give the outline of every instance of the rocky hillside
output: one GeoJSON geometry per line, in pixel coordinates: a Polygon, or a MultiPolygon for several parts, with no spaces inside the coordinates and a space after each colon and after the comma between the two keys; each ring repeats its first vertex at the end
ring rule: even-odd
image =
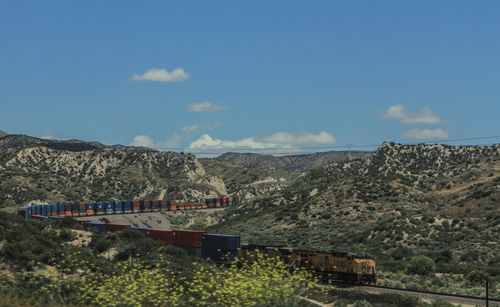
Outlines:
{"type": "Polygon", "coordinates": [[[404,266],[404,259],[415,254],[425,254],[435,260],[443,271],[455,270],[461,265],[498,263],[500,251],[498,239],[500,235],[500,145],[486,146],[402,145],[385,143],[372,155],[364,160],[333,163],[318,167],[281,190],[256,200],[241,208],[235,208],[219,215],[219,223],[210,229],[215,231],[241,234],[245,240],[254,242],[327,249],[364,250],[373,253],[383,264],[397,268],[404,266]]]}
{"type": "Polygon", "coordinates": [[[7,134],[7,133],[1,130],[0,131],[0,137],[6,136],[7,134]]]}
{"type": "Polygon", "coordinates": [[[219,178],[207,175],[203,167],[194,156],[168,152],[162,152],[141,148],[117,146],[110,147],[97,143],[88,143],[80,141],[59,141],[43,140],[21,135],[8,135],[0,138],[0,203],[2,207],[13,206],[35,202],[76,201],[95,201],[119,199],[173,199],[194,201],[228,194],[225,185],[219,178]]]}
{"type": "Polygon", "coordinates": [[[277,170],[260,166],[245,166],[209,159],[199,159],[205,169],[206,173],[212,176],[217,177],[222,179],[228,191],[233,195],[239,195],[248,200],[258,196],[265,195],[279,191],[286,187],[293,179],[294,175],[285,171],[277,170]]]}
{"type": "Polygon", "coordinates": [[[325,164],[344,161],[360,159],[365,159],[370,156],[373,152],[353,151],[330,151],[328,152],[322,152],[311,154],[298,155],[276,156],[262,154],[246,153],[226,153],[215,158],[215,160],[250,167],[257,167],[261,166],[277,170],[280,170],[293,173],[304,173],[315,167],[325,164]]]}

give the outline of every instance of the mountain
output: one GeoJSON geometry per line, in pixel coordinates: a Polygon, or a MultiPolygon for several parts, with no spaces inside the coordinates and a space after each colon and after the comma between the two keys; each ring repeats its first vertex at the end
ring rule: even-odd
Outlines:
{"type": "Polygon", "coordinates": [[[200,201],[207,197],[227,195],[225,185],[219,178],[207,175],[204,169],[195,156],[169,152],[161,152],[143,148],[119,146],[107,146],[97,143],[89,143],[77,140],[64,141],[44,140],[22,135],[8,135],[0,138],[0,207],[13,206],[35,202],[82,201],[94,201],[136,199],[168,199],[200,201]]]}
{"type": "Polygon", "coordinates": [[[304,173],[317,166],[329,163],[343,161],[361,159],[365,159],[370,156],[373,152],[355,151],[329,151],[310,154],[297,155],[277,156],[249,153],[225,153],[215,158],[215,160],[250,167],[264,166],[272,169],[281,170],[294,173],[304,173]]]}
{"type": "MultiPolygon", "coordinates": [[[[238,208],[232,208],[211,219],[211,225],[207,230],[222,233],[240,233],[245,241],[310,248],[342,250],[365,250],[376,256],[382,266],[398,269],[405,266],[404,259],[414,254],[424,254],[435,260],[441,272],[458,271],[462,265],[487,265],[500,262],[500,247],[498,240],[500,233],[500,145],[483,146],[406,145],[384,143],[377,151],[364,160],[331,163],[314,168],[304,176],[299,177],[282,189],[254,200],[238,208]]],[[[492,270],[500,272],[500,267],[493,265],[492,270]]],[[[204,221],[189,221],[200,226],[204,221]]]]}
{"type": "Polygon", "coordinates": [[[0,131],[0,138],[5,137],[3,136],[9,135],[7,133],[1,130],[0,131]]]}

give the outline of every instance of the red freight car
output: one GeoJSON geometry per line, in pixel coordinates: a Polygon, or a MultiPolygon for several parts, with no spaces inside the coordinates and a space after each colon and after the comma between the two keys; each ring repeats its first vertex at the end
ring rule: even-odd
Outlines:
{"type": "Polygon", "coordinates": [[[222,198],[221,200],[223,208],[224,207],[228,206],[228,198],[222,198]]]}
{"type": "Polygon", "coordinates": [[[202,235],[208,233],[204,231],[182,230],[174,230],[175,234],[176,246],[180,246],[201,247],[202,245],[202,235]]]}
{"type": "Polygon", "coordinates": [[[147,236],[148,237],[154,240],[160,241],[166,244],[167,245],[174,245],[175,243],[175,236],[174,231],[162,229],[148,229],[147,236]]]}

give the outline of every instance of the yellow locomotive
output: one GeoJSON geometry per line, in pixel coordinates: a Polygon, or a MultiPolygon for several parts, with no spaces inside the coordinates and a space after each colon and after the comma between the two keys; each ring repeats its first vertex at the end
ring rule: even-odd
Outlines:
{"type": "Polygon", "coordinates": [[[363,254],[344,252],[326,251],[299,249],[283,247],[274,247],[251,244],[246,245],[241,245],[239,252],[239,259],[245,261],[252,262],[257,259],[257,253],[262,253],[269,257],[281,257],[290,267],[304,267],[315,271],[321,277],[333,280],[337,280],[356,283],[376,283],[376,262],[367,254],[363,254]]]}

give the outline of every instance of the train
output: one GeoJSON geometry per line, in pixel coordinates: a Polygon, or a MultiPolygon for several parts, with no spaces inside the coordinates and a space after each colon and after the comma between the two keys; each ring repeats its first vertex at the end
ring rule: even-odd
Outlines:
{"type": "Polygon", "coordinates": [[[174,200],[144,200],[122,201],[90,202],[68,202],[53,204],[37,204],[18,208],[18,214],[24,216],[27,221],[31,220],[32,216],[36,215],[45,216],[55,216],[60,217],[69,216],[76,217],[102,215],[132,213],[140,213],[166,211],[189,210],[193,210],[225,207],[241,204],[241,196],[230,196],[219,198],[206,198],[204,203],[178,203],[174,200]]]}
{"type": "MultiPolygon", "coordinates": [[[[376,264],[370,255],[363,253],[328,251],[253,244],[242,244],[239,236],[219,234],[210,234],[205,231],[152,229],[124,224],[79,221],[84,229],[99,234],[130,229],[142,232],[147,237],[161,242],[167,245],[173,245],[184,249],[190,255],[209,259],[220,264],[242,263],[247,262],[252,263],[259,260],[258,254],[262,254],[266,257],[279,257],[292,269],[296,267],[304,267],[315,272],[320,278],[351,283],[376,283],[376,264]]],[[[74,217],[113,214],[149,212],[200,209],[224,207],[240,204],[242,197],[235,196],[220,198],[208,199],[202,204],[177,204],[173,201],[142,201],[85,203],[85,211],[80,203],[52,204],[30,206],[19,208],[18,213],[28,220],[61,220],[66,216],[74,217]]]]}
{"type": "Polygon", "coordinates": [[[358,253],[316,250],[310,249],[301,249],[286,247],[279,247],[250,244],[245,244],[240,247],[239,257],[240,261],[247,261],[251,262],[256,261],[258,253],[263,254],[269,257],[279,257],[291,267],[304,267],[314,271],[317,276],[324,280],[344,281],[350,283],[376,283],[376,263],[369,254],[363,253],[358,253]]]}

